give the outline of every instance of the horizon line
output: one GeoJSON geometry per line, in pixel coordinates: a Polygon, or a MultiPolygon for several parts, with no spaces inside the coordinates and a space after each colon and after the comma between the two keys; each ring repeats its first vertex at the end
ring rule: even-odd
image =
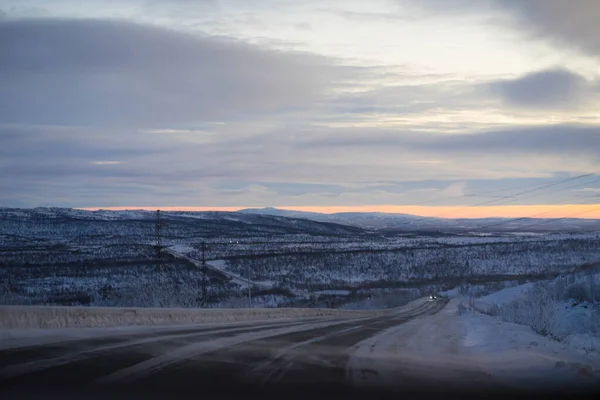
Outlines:
{"type": "Polygon", "coordinates": [[[234,212],[246,209],[257,209],[272,208],[289,211],[312,212],[326,214],[350,212],[401,214],[408,214],[423,217],[430,217],[456,219],[501,218],[554,218],[600,219],[600,204],[556,204],[552,205],[510,205],[488,206],[414,206],[380,205],[346,206],[262,206],[252,207],[230,206],[216,206],[212,207],[202,206],[119,206],[97,207],[72,207],[76,209],[90,211],[106,210],[111,211],[132,211],[136,210],[151,211],[186,211],[191,212],[214,211],[234,212]]]}

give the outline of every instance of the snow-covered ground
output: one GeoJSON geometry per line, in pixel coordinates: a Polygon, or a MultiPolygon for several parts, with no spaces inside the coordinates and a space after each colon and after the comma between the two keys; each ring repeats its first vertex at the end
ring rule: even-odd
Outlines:
{"type": "Polygon", "coordinates": [[[460,312],[458,305],[462,302],[467,305],[469,299],[455,298],[438,314],[413,320],[389,329],[378,335],[359,343],[351,355],[346,372],[348,377],[358,385],[377,385],[396,384],[401,381],[419,381],[419,377],[428,376],[450,387],[466,383],[471,387],[481,384],[485,387],[538,389],[542,384],[546,389],[552,386],[561,387],[574,384],[592,388],[600,383],[600,357],[580,353],[567,345],[539,335],[527,326],[504,322],[499,319],[468,310],[460,312]]]}
{"type": "Polygon", "coordinates": [[[238,274],[234,273],[230,271],[226,268],[227,262],[224,260],[212,260],[207,262],[207,266],[215,270],[217,270],[223,274],[231,278],[232,282],[236,283],[242,287],[247,287],[249,281],[253,287],[259,287],[265,289],[272,288],[275,283],[271,281],[258,281],[254,280],[252,281],[238,274]]]}
{"type": "MultiPolygon", "coordinates": [[[[213,270],[217,271],[230,278],[232,282],[243,288],[247,288],[249,283],[253,286],[264,288],[269,288],[273,287],[274,282],[268,281],[263,282],[261,281],[253,281],[232,272],[226,269],[226,260],[211,260],[206,262],[206,267],[213,270]]],[[[177,257],[183,258],[191,262],[196,266],[201,267],[201,262],[190,257],[187,254],[194,250],[191,246],[180,244],[169,247],[166,251],[171,254],[177,257]]]]}
{"type": "Polygon", "coordinates": [[[533,288],[534,284],[535,283],[531,282],[525,284],[507,288],[476,299],[476,307],[482,311],[489,311],[491,307],[506,304],[523,297],[527,292],[529,290],[533,288]]]}
{"type": "Polygon", "coordinates": [[[464,340],[464,352],[470,357],[474,358],[484,371],[489,372],[493,378],[502,383],[521,386],[549,384],[555,384],[561,386],[574,383],[589,384],[600,384],[600,359],[597,355],[580,353],[576,348],[537,334],[528,326],[504,322],[497,318],[485,315],[472,311],[467,311],[459,317],[466,333],[464,340]]]}
{"type": "Polygon", "coordinates": [[[561,277],[548,281],[537,283],[529,283],[505,289],[480,298],[475,300],[475,309],[484,313],[501,316],[505,320],[535,327],[543,327],[549,336],[585,354],[594,354],[600,358],[600,306],[594,303],[594,292],[599,290],[596,282],[600,282],[600,274],[587,274],[561,277]]]}

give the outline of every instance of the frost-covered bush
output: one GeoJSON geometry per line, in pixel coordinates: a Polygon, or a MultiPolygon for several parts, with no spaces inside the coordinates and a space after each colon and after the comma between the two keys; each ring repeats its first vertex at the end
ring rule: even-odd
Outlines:
{"type": "Polygon", "coordinates": [[[592,298],[590,288],[590,286],[582,282],[578,282],[571,285],[566,288],[565,293],[565,299],[570,299],[580,302],[585,302],[583,301],[591,302],[592,298]]]}
{"type": "Polygon", "coordinates": [[[562,340],[573,335],[585,335],[600,336],[600,304],[593,304],[593,293],[599,293],[600,289],[592,275],[580,275],[563,276],[550,282],[540,282],[536,284],[529,290],[521,293],[518,297],[508,303],[494,305],[487,310],[489,314],[501,317],[503,320],[529,326],[538,333],[562,340]]]}
{"type": "Polygon", "coordinates": [[[553,289],[546,283],[538,283],[524,295],[513,301],[502,305],[495,305],[490,308],[489,313],[493,315],[499,316],[505,321],[529,326],[537,333],[543,335],[552,335],[556,321],[555,310],[554,304],[555,300],[553,289]]]}

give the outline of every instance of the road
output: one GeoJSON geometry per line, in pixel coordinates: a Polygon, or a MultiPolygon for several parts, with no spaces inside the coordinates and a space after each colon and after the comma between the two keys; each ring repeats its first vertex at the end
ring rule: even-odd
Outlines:
{"type": "MultiPolygon", "coordinates": [[[[308,387],[333,388],[339,393],[354,386],[349,378],[348,365],[349,356],[357,344],[387,329],[419,317],[435,314],[446,305],[447,300],[440,299],[433,301],[420,301],[382,316],[354,318],[333,318],[329,317],[236,324],[149,329],[134,334],[107,336],[81,340],[70,340],[35,346],[10,348],[0,351],[0,387],[9,394],[28,388],[43,391],[55,389],[82,390],[98,393],[111,389],[145,394],[172,393],[201,396],[208,393],[221,394],[234,389],[246,394],[252,390],[285,387],[304,388],[308,387]]],[[[427,384],[412,379],[408,382],[398,382],[399,388],[427,384]]],[[[362,374],[373,373],[365,369],[362,374]]]]}
{"type": "MultiPolygon", "coordinates": [[[[261,282],[254,282],[246,278],[239,276],[228,271],[223,268],[219,268],[218,266],[214,264],[214,261],[205,261],[206,268],[216,272],[231,279],[231,282],[235,283],[243,287],[247,287],[248,283],[249,285],[259,287],[270,288],[270,285],[266,285],[261,282]]],[[[169,248],[165,249],[165,251],[170,254],[178,258],[184,259],[190,262],[200,269],[203,267],[202,262],[194,259],[184,254],[169,248]]]]}

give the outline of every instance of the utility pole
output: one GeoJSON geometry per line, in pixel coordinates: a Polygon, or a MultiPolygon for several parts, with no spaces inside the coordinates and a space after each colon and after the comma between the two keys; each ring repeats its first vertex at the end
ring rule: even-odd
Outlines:
{"type": "Polygon", "coordinates": [[[590,296],[593,304],[596,304],[596,300],[595,293],[594,288],[595,290],[595,280],[594,278],[595,268],[591,268],[589,274],[589,278],[590,290],[590,296]]]}
{"type": "Polygon", "coordinates": [[[250,270],[248,265],[247,267],[247,273],[248,279],[247,277],[248,293],[248,301],[249,307],[247,308],[251,308],[252,306],[251,295],[250,276],[250,270]]]}
{"type": "Polygon", "coordinates": [[[201,254],[202,276],[202,291],[203,305],[206,306],[207,302],[207,278],[206,255],[206,243],[202,241],[201,246],[201,254]]]}
{"type": "Polygon", "coordinates": [[[156,210],[155,233],[155,256],[157,268],[158,272],[162,272],[163,268],[162,261],[162,223],[160,215],[160,210],[156,210]]]}

